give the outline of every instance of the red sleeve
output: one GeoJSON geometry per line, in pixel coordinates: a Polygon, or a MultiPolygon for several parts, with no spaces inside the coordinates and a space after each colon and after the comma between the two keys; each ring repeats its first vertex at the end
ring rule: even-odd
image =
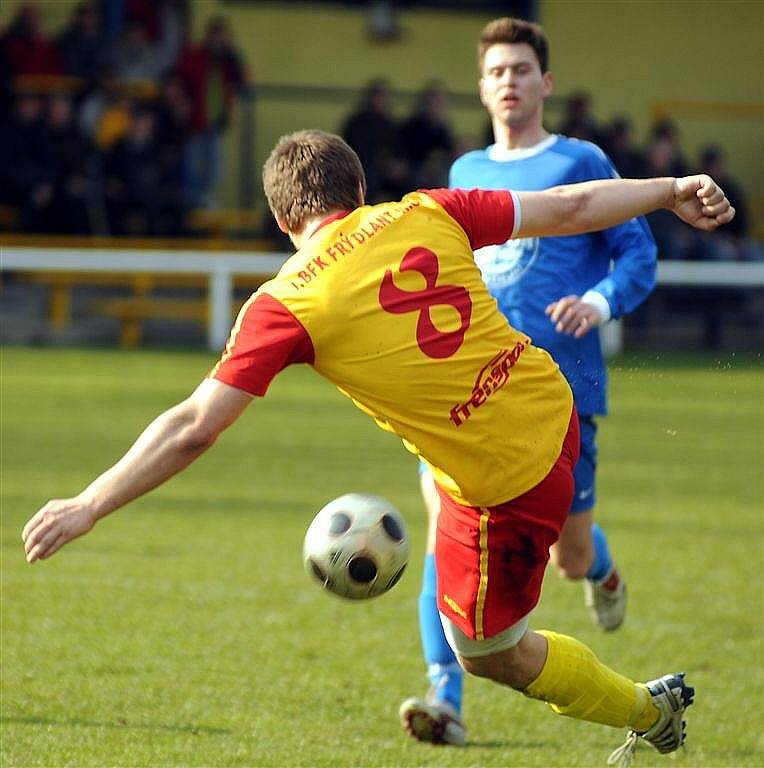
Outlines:
{"type": "Polygon", "coordinates": [[[264,293],[257,295],[242,308],[221,359],[211,373],[211,377],[255,395],[263,396],[277,373],[290,364],[299,363],[312,363],[314,359],[314,350],[312,342],[306,330],[293,314],[279,301],[264,293]]]}
{"type": "Polygon", "coordinates": [[[505,190],[491,191],[476,189],[469,190],[453,189],[420,190],[432,198],[444,208],[449,215],[459,223],[466,233],[473,249],[493,244],[503,244],[518,232],[520,222],[520,208],[516,193],[505,190]]]}

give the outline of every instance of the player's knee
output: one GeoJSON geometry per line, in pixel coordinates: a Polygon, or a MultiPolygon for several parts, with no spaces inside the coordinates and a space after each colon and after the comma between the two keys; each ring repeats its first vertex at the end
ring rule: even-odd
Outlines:
{"type": "Polygon", "coordinates": [[[509,649],[497,654],[486,656],[465,658],[460,656],[459,661],[464,670],[472,675],[489,679],[501,684],[509,686],[517,690],[522,690],[528,685],[528,676],[523,655],[513,649],[509,649]]]}
{"type": "Polygon", "coordinates": [[[495,672],[490,657],[480,657],[466,658],[459,655],[459,663],[466,672],[474,676],[494,679],[495,672]]]}
{"type": "Polygon", "coordinates": [[[559,575],[563,578],[571,580],[580,580],[585,578],[591,566],[592,553],[590,548],[582,547],[559,548],[554,564],[559,575]]]}

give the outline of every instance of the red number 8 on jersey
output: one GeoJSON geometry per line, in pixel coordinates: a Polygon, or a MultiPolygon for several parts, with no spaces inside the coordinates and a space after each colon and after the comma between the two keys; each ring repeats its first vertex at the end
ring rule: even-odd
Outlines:
{"type": "Polygon", "coordinates": [[[469,293],[463,286],[449,285],[435,285],[440,271],[437,257],[433,252],[423,247],[414,247],[406,253],[400,264],[399,271],[418,271],[426,280],[426,289],[419,291],[406,291],[395,286],[391,269],[386,270],[379,291],[379,303],[385,311],[395,314],[403,314],[415,311],[419,312],[416,331],[416,337],[419,348],[429,357],[439,359],[451,357],[460,347],[470,323],[472,303],[469,293]],[[460,315],[460,327],[453,331],[439,331],[434,325],[430,316],[430,308],[439,305],[452,306],[460,315]]]}

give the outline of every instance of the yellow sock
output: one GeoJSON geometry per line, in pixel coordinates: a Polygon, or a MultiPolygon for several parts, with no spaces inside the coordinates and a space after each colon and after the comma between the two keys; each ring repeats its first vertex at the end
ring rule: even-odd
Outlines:
{"type": "Polygon", "coordinates": [[[641,732],[647,730],[657,721],[659,713],[646,686],[638,684],[619,674],[602,664],[588,647],[571,637],[547,631],[541,631],[548,644],[547,660],[540,674],[524,691],[527,696],[545,701],[556,713],[575,718],[618,727],[629,727],[641,732]]]}

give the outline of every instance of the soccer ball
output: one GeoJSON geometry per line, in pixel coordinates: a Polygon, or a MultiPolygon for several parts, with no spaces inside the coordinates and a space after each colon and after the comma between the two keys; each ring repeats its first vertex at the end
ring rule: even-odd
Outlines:
{"type": "Polygon", "coordinates": [[[306,572],[330,592],[347,599],[363,599],[378,596],[389,590],[398,581],[406,567],[409,549],[409,540],[405,522],[400,512],[386,500],[376,495],[361,493],[348,493],[330,502],[320,510],[307,530],[303,548],[303,559],[306,572]]]}

